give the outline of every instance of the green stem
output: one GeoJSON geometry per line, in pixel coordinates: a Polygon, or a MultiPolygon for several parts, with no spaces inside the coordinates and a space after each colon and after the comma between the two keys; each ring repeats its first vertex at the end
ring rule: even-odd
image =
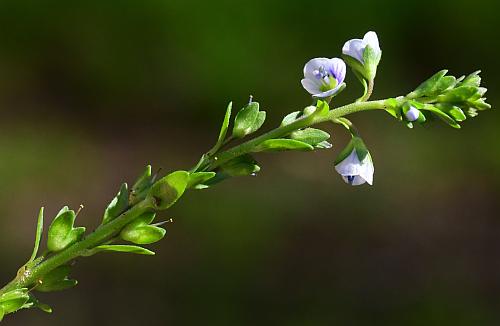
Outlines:
{"type": "Polygon", "coordinates": [[[57,267],[63,265],[79,256],[87,250],[95,247],[101,244],[111,238],[129,223],[139,216],[151,209],[152,205],[148,200],[143,200],[110,222],[97,228],[96,230],[81,241],[74,244],[37,265],[31,268],[22,269],[14,279],[0,290],[0,295],[14,289],[29,287],[36,283],[43,276],[57,267]]]}
{"type": "Polygon", "coordinates": [[[379,109],[383,109],[386,107],[385,100],[377,100],[379,101],[359,102],[353,103],[330,110],[327,115],[310,118],[309,116],[297,120],[290,124],[276,128],[264,134],[218,154],[213,158],[207,169],[208,170],[212,170],[225,163],[237,157],[250,152],[261,143],[267,140],[282,137],[293,131],[338,118],[357,112],[379,109]]]}
{"type": "MultiPolygon", "coordinates": [[[[115,219],[108,223],[100,226],[92,233],[80,241],[36,264],[23,266],[19,271],[17,276],[0,290],[0,295],[15,289],[32,287],[45,275],[59,266],[63,265],[80,256],[84,256],[95,247],[105,243],[114,237],[129,223],[144,213],[152,210],[153,204],[148,200],[144,200],[139,202],[115,219]]],[[[319,115],[314,113],[299,119],[288,125],[279,127],[251,140],[250,140],[218,154],[209,155],[205,154],[191,171],[193,172],[202,170],[209,171],[214,169],[232,159],[250,152],[257,146],[264,141],[285,136],[296,130],[324,122],[329,121],[357,112],[378,109],[383,109],[386,107],[385,100],[378,100],[380,101],[357,102],[334,109],[325,114],[319,115]]],[[[223,144],[225,145],[230,141],[227,141],[223,144]]],[[[399,97],[399,101],[404,97],[399,97]]]]}

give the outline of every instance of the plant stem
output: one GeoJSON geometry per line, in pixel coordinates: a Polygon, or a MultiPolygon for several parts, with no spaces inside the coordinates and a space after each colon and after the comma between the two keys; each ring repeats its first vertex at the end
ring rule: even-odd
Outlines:
{"type": "MultiPolygon", "coordinates": [[[[0,295],[15,289],[28,288],[36,284],[48,273],[58,267],[80,256],[84,256],[87,251],[107,242],[114,237],[129,223],[146,212],[154,210],[151,201],[146,199],[139,202],[110,222],[99,227],[93,232],[80,241],[57,253],[37,264],[23,266],[19,271],[17,276],[0,290],[0,295]]],[[[314,113],[299,119],[287,125],[276,128],[264,134],[220,153],[210,155],[204,154],[198,163],[190,172],[213,170],[219,166],[237,157],[250,152],[261,143],[267,140],[286,136],[296,130],[339,118],[353,113],[370,110],[386,108],[385,100],[365,102],[357,102],[332,109],[328,113],[320,115],[314,113]]],[[[398,101],[404,98],[399,96],[398,101]]],[[[230,142],[226,141],[224,145],[230,142]]]]}
{"type": "Polygon", "coordinates": [[[207,170],[212,170],[225,163],[237,157],[250,152],[259,144],[267,140],[282,137],[293,131],[338,118],[357,112],[379,109],[385,109],[385,100],[377,100],[379,101],[357,102],[353,103],[330,110],[327,115],[310,118],[309,116],[299,119],[290,124],[276,128],[264,134],[218,154],[213,157],[210,164],[208,165],[207,170]]]}
{"type": "Polygon", "coordinates": [[[90,234],[81,241],[74,244],[51,257],[36,266],[22,270],[18,274],[15,279],[10,282],[0,290],[0,295],[14,289],[29,287],[36,283],[47,273],[59,266],[63,265],[79,256],[87,250],[96,247],[111,238],[129,223],[139,216],[146,212],[151,210],[152,204],[147,200],[143,200],[135,205],[112,221],[97,228],[94,232],[90,234]]]}

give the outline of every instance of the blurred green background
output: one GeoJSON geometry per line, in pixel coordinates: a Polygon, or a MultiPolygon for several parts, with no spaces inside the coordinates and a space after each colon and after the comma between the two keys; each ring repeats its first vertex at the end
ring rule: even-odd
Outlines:
{"type": "MultiPolygon", "coordinates": [[[[4,0],[0,1],[0,231],[0,282],[8,282],[31,252],[37,210],[44,204],[48,218],[65,205],[86,205],[77,222],[91,229],[100,222],[102,211],[122,181],[132,182],[147,163],[169,170],[192,167],[201,153],[213,144],[228,100],[240,107],[251,93],[268,114],[267,129],[279,123],[281,116],[310,104],[309,95],[301,88],[302,68],[307,59],[318,56],[339,57],[343,43],[372,29],[378,32],[383,52],[374,99],[405,94],[434,72],[447,67],[456,77],[482,68],[490,104],[497,108],[499,80],[498,3],[493,1],[238,1],[130,1],[47,1],[4,0]]],[[[156,257],[110,254],[79,260],[73,274],[81,283],[71,291],[39,295],[56,310],[51,316],[32,309],[6,318],[5,325],[478,325],[500,325],[500,164],[498,110],[491,110],[465,122],[459,132],[437,121],[411,131],[382,112],[368,112],[353,117],[371,151],[376,167],[375,186],[347,187],[333,169],[334,156],[348,141],[343,129],[326,127],[333,135],[334,150],[311,153],[266,154],[258,157],[263,169],[257,178],[232,179],[208,191],[190,192],[162,218],[174,218],[166,239],[154,246],[156,257]]],[[[362,91],[352,74],[347,75],[348,88],[338,99],[338,104],[348,103],[362,91]]]]}

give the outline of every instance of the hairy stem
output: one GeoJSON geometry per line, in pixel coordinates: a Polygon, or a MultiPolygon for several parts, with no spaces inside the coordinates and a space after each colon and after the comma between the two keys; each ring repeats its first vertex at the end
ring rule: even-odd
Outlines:
{"type": "MultiPolygon", "coordinates": [[[[148,200],[144,200],[131,207],[125,212],[110,222],[99,227],[93,232],[80,241],[57,253],[41,262],[36,264],[23,266],[19,271],[17,276],[0,290],[0,295],[15,289],[30,287],[37,284],[47,273],[62,265],[66,264],[72,260],[80,256],[84,256],[90,250],[107,242],[114,237],[129,223],[146,212],[152,211],[153,204],[148,200]]],[[[232,148],[214,155],[204,154],[198,163],[190,172],[202,171],[203,170],[208,171],[212,170],[234,158],[250,152],[257,146],[266,140],[283,137],[296,130],[304,128],[324,122],[333,120],[353,113],[370,110],[383,109],[386,107],[385,100],[377,100],[379,101],[357,102],[330,110],[327,114],[319,116],[313,114],[299,119],[288,125],[279,127],[246,142],[244,142],[232,148]]],[[[401,96],[399,100],[404,99],[401,96]]]]}
{"type": "Polygon", "coordinates": [[[379,101],[359,102],[352,103],[329,111],[327,115],[312,118],[306,117],[299,119],[288,125],[282,126],[272,130],[260,136],[243,143],[216,155],[208,166],[207,170],[212,170],[225,163],[237,157],[250,152],[261,143],[267,140],[285,136],[295,130],[304,128],[341,117],[357,112],[379,109],[385,109],[385,100],[377,100],[379,101]]]}
{"type": "Polygon", "coordinates": [[[82,240],[74,244],[51,257],[39,264],[31,268],[27,268],[19,272],[15,279],[9,283],[0,290],[0,295],[14,289],[28,287],[36,283],[47,273],[59,266],[63,265],[79,256],[87,250],[102,244],[120,231],[126,225],[144,213],[151,210],[151,202],[144,200],[135,205],[112,221],[97,228],[94,232],[90,234],[82,240]]]}

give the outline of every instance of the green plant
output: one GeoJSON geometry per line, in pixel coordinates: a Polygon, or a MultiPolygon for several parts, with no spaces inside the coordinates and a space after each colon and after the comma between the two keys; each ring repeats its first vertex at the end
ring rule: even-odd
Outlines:
{"type": "Polygon", "coordinates": [[[202,156],[196,165],[189,170],[172,172],[163,177],[159,177],[148,167],[130,188],[125,182],[104,211],[101,226],[86,236],[84,227],[73,227],[78,213],[64,206],[53,220],[47,232],[46,251],[38,254],[43,232],[43,208],[39,211],[34,249],[30,259],[19,269],[15,278],[0,290],[0,320],[6,315],[24,308],[37,307],[47,312],[52,311],[49,306],[38,301],[34,292],[57,291],[73,287],[78,283],[69,277],[72,260],[106,251],[124,252],[148,255],[155,253],[141,246],[156,242],[164,237],[166,230],[161,227],[163,223],[153,223],[157,213],[169,208],[188,190],[206,189],[230,177],[254,175],[261,170],[253,156],[259,152],[324,150],[333,147],[328,141],[330,136],[326,131],[312,127],[324,123],[332,123],[345,127],[353,138],[335,160],[335,169],[349,185],[372,184],[374,169],[371,156],[359,133],[346,115],[369,110],[383,110],[412,129],[414,124],[423,124],[433,115],[454,128],[460,128],[460,124],[468,117],[475,117],[479,111],[489,109],[484,97],[487,88],[480,87],[479,71],[460,78],[446,75],[446,70],[438,72],[407,95],[381,100],[370,101],[377,69],[382,54],[376,33],[368,32],[363,39],[356,39],[346,42],[343,49],[344,57],[365,90],[362,96],[353,103],[338,107],[332,105],[332,99],[345,88],[346,65],[342,59],[314,58],[305,65],[302,85],[313,96],[314,104],[285,116],[280,126],[256,137],[249,137],[261,128],[267,115],[252,98],[235,116],[231,133],[229,129],[232,113],[232,102],[228,105],[216,144],[202,156]]]}

